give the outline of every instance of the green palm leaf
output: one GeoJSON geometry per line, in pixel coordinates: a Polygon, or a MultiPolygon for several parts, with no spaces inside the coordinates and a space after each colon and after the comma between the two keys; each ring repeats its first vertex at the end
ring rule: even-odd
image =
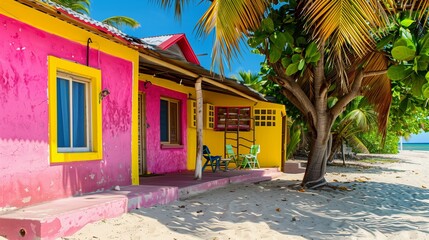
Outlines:
{"type": "Polygon", "coordinates": [[[217,65],[221,73],[225,72],[223,65],[225,61],[230,67],[230,59],[240,55],[240,45],[248,31],[255,30],[260,26],[262,18],[269,4],[268,0],[214,0],[207,11],[198,22],[197,31],[198,35],[207,35],[213,30],[215,34],[215,42],[212,51],[212,59],[213,57],[212,67],[217,65]]]}
{"type": "Polygon", "coordinates": [[[102,22],[109,25],[113,26],[119,29],[120,29],[125,26],[131,27],[132,28],[136,28],[140,27],[140,25],[137,21],[132,18],[124,16],[114,16],[103,20],[102,22]]]}
{"type": "Polygon", "coordinates": [[[77,12],[84,14],[89,15],[90,4],[90,0],[51,0],[54,2],[63,6],[71,9],[77,12]]]}

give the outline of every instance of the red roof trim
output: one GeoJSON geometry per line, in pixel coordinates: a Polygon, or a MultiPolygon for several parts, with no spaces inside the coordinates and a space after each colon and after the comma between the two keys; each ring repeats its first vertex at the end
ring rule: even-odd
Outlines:
{"type": "Polygon", "coordinates": [[[186,35],[182,34],[173,34],[172,36],[158,46],[162,49],[160,50],[165,50],[167,49],[183,38],[186,35]]]}
{"type": "Polygon", "coordinates": [[[177,43],[184,55],[187,61],[195,64],[200,65],[200,63],[185,35],[186,34],[174,34],[167,40],[158,46],[162,49],[160,50],[165,50],[177,43]]]}

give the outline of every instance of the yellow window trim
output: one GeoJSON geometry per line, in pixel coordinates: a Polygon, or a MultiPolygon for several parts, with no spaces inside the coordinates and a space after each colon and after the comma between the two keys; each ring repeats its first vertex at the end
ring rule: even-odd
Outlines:
{"type": "Polygon", "coordinates": [[[101,109],[101,104],[98,97],[101,90],[101,72],[100,70],[52,56],[48,56],[48,83],[49,105],[49,130],[50,136],[49,140],[50,150],[50,162],[54,163],[71,162],[78,161],[101,160],[103,156],[102,151],[102,132],[101,109]],[[82,77],[89,80],[91,85],[90,92],[90,104],[92,104],[91,113],[92,135],[92,152],[58,152],[57,139],[57,76],[58,72],[63,72],[82,77]]]}

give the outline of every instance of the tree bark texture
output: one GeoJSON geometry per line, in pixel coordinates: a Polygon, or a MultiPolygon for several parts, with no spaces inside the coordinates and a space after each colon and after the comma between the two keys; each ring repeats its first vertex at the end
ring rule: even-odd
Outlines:
{"type": "Polygon", "coordinates": [[[313,128],[310,146],[310,152],[308,158],[306,171],[302,183],[303,187],[310,188],[316,188],[324,185],[327,183],[324,177],[326,172],[327,158],[328,145],[329,137],[331,122],[328,117],[328,113],[326,111],[323,115],[318,115],[317,122],[316,126],[313,128]]]}

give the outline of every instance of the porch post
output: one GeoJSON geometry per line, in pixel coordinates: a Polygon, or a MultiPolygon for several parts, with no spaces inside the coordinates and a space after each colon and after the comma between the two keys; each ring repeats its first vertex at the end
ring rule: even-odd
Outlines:
{"type": "Polygon", "coordinates": [[[195,175],[195,179],[201,179],[202,177],[202,167],[203,145],[203,102],[202,83],[202,79],[200,76],[196,81],[195,85],[196,95],[196,131],[197,143],[196,160],[195,175]]]}

